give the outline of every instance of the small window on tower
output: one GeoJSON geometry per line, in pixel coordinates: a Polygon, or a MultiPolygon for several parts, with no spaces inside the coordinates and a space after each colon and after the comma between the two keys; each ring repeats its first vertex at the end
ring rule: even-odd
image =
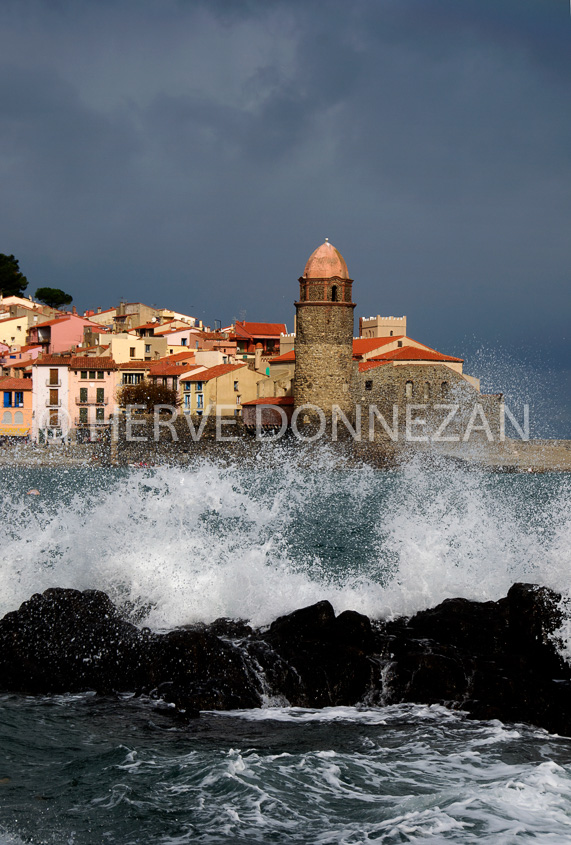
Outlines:
{"type": "Polygon", "coordinates": [[[338,295],[338,289],[336,285],[334,285],[333,287],[332,285],[332,290],[331,301],[333,302],[337,302],[338,300],[337,293],[338,295]]]}
{"type": "Polygon", "coordinates": [[[397,341],[397,345],[400,349],[403,345],[403,342],[401,341],[397,341]]]}
{"type": "Polygon", "coordinates": [[[372,390],[373,382],[372,380],[369,380],[365,381],[365,389],[366,391],[370,391],[372,390]]]}

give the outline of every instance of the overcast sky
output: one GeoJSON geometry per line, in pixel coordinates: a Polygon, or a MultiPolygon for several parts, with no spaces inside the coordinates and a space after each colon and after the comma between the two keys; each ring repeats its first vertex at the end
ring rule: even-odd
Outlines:
{"type": "Polygon", "coordinates": [[[568,400],[570,391],[571,73],[571,22],[569,0],[179,0],[1,0],[0,15],[0,252],[15,254],[30,282],[28,293],[45,284],[65,289],[80,308],[115,305],[121,297],[184,311],[207,321],[242,319],[293,322],[297,280],[311,251],[327,237],[343,253],[355,283],[356,316],[407,314],[410,336],[448,353],[467,356],[468,370],[483,377],[486,389],[519,388],[519,396],[535,394],[535,379],[555,397],[556,427],[545,432],[571,436],[568,400]]]}

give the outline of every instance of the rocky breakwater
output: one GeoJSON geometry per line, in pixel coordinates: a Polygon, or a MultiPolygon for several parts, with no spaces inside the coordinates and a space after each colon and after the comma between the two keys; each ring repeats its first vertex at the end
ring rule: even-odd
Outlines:
{"type": "Polygon", "coordinates": [[[129,623],[103,592],[53,588],[35,596],[0,621],[0,690],[30,694],[58,693],[94,690],[102,694],[132,690],[175,704],[177,712],[195,715],[202,709],[256,708],[271,700],[306,707],[410,702],[437,703],[466,711],[475,718],[528,722],[565,735],[571,735],[571,669],[557,651],[557,632],[563,621],[560,596],[542,587],[516,583],[503,600],[481,603],[455,598],[407,619],[377,622],[350,610],[335,616],[332,606],[324,601],[275,620],[268,628],[257,630],[241,622],[225,620],[159,634],[129,623]]]}

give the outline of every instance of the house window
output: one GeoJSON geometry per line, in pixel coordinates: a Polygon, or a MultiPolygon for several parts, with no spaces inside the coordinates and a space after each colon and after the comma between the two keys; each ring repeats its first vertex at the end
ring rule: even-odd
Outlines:
{"type": "Polygon", "coordinates": [[[196,382],[195,392],[198,393],[203,391],[203,382],[196,382]]]}
{"type": "Polygon", "coordinates": [[[391,336],[393,336],[393,332],[391,329],[390,334],[389,336],[393,337],[391,336]]]}
{"type": "Polygon", "coordinates": [[[196,397],[197,401],[197,408],[201,409],[205,406],[203,401],[204,399],[203,394],[200,394],[196,397]]]}
{"type": "Polygon", "coordinates": [[[401,341],[397,341],[397,345],[400,349],[403,345],[403,342],[401,341]]]}
{"type": "Polygon", "coordinates": [[[365,383],[365,389],[366,391],[370,391],[372,390],[373,382],[372,380],[367,380],[365,383]]]}
{"type": "Polygon", "coordinates": [[[94,371],[89,371],[89,376],[90,380],[95,380],[96,376],[96,372],[94,371]]]}
{"type": "Polygon", "coordinates": [[[81,387],[80,390],[80,402],[83,403],[87,403],[88,399],[88,389],[85,387],[81,387]]]}
{"type": "Polygon", "coordinates": [[[405,389],[406,398],[412,398],[413,394],[413,382],[409,380],[409,381],[406,382],[405,389]]]}
{"type": "Polygon", "coordinates": [[[236,393],[239,389],[239,383],[238,381],[234,381],[234,390],[236,393]]]}
{"type": "Polygon", "coordinates": [[[104,395],[104,388],[102,388],[98,387],[96,391],[96,402],[99,404],[103,404],[105,400],[104,395]]]}
{"type": "Polygon", "coordinates": [[[85,407],[79,409],[79,422],[82,424],[86,424],[88,421],[88,409],[85,407]]]}
{"type": "Polygon", "coordinates": [[[172,381],[172,387],[175,391],[177,388],[178,382],[178,378],[175,376],[173,376],[172,381]]]}
{"type": "Polygon", "coordinates": [[[11,407],[12,405],[12,395],[11,391],[4,391],[4,395],[3,406],[6,407],[11,407]]]}
{"type": "Polygon", "coordinates": [[[124,373],[122,380],[122,385],[135,385],[140,384],[143,378],[142,374],[138,373],[124,373]]]}
{"type": "Polygon", "coordinates": [[[97,372],[97,379],[102,380],[104,377],[104,370],[103,372],[102,370],[97,372]]]}
{"type": "Polygon", "coordinates": [[[167,387],[168,385],[168,379],[167,377],[163,377],[162,380],[162,385],[163,387],[167,387]]]}
{"type": "Polygon", "coordinates": [[[183,346],[187,346],[187,338],[181,338],[180,345],[183,346]]]}
{"type": "Polygon", "coordinates": [[[86,380],[88,375],[87,371],[81,371],[81,378],[82,380],[86,380]]]}
{"type": "Polygon", "coordinates": [[[151,352],[151,345],[149,344],[145,344],[145,352],[146,354],[150,354],[151,352]]]}
{"type": "Polygon", "coordinates": [[[49,374],[49,383],[53,385],[58,385],[59,382],[58,371],[57,369],[50,369],[49,374]]]}
{"type": "Polygon", "coordinates": [[[12,413],[9,411],[4,411],[2,419],[2,423],[5,424],[12,424],[12,413]]]}
{"type": "Polygon", "coordinates": [[[96,421],[100,422],[104,420],[104,416],[105,412],[104,408],[96,408],[96,421]]]}
{"type": "Polygon", "coordinates": [[[130,347],[130,349],[129,354],[131,358],[134,358],[135,356],[135,347],[130,347]]]}
{"type": "Polygon", "coordinates": [[[431,396],[431,391],[430,384],[429,382],[425,382],[424,387],[424,398],[425,400],[429,400],[431,396]]]}
{"type": "Polygon", "coordinates": [[[189,382],[183,382],[183,389],[185,392],[189,392],[191,389],[191,383],[189,382]]]}
{"type": "Polygon", "coordinates": [[[184,408],[185,412],[189,410],[191,406],[191,395],[187,393],[184,396],[184,408]]]}
{"type": "Polygon", "coordinates": [[[226,364],[228,363],[228,356],[223,356],[223,363],[226,364]]]}
{"type": "Polygon", "coordinates": [[[24,420],[24,417],[22,412],[17,410],[14,414],[14,424],[19,425],[23,424],[24,420]]]}
{"type": "Polygon", "coordinates": [[[49,426],[53,428],[58,428],[59,426],[59,413],[56,411],[50,411],[49,420],[49,426]]]}
{"type": "Polygon", "coordinates": [[[241,395],[237,395],[236,400],[236,404],[241,404],[241,395]]]}

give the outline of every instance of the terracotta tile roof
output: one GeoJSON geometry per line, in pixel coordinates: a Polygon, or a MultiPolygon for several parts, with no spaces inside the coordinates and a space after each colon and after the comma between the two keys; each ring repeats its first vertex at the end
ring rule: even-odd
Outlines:
{"type": "Polygon", "coordinates": [[[195,359],[195,351],[190,348],[188,352],[184,352],[176,353],[172,355],[163,356],[157,363],[162,362],[168,362],[172,363],[183,362],[187,362],[195,359]]]}
{"type": "Polygon", "coordinates": [[[120,363],[116,367],[121,370],[127,369],[142,369],[149,370],[153,362],[149,361],[142,361],[139,360],[135,361],[120,363]]]}
{"type": "Polygon", "coordinates": [[[168,328],[168,324],[173,322],[175,318],[164,321],[163,323],[155,322],[150,322],[136,326],[132,327],[130,331],[134,331],[140,329],[145,329],[149,328],[156,329],[161,329],[168,328]]]}
{"type": "Polygon", "coordinates": [[[296,351],[292,350],[288,352],[268,359],[270,364],[277,363],[286,363],[295,361],[295,352],[296,351]]]}
{"type": "Polygon", "coordinates": [[[422,349],[410,346],[402,346],[404,347],[383,353],[375,358],[375,360],[393,361],[391,360],[420,361],[435,361],[446,362],[463,363],[463,359],[451,356],[448,356],[426,347],[422,349]]]}
{"type": "Polygon", "coordinates": [[[245,337],[249,338],[258,337],[279,337],[280,334],[286,334],[286,324],[274,323],[265,323],[237,321],[235,326],[236,334],[240,337],[245,337]]]}
{"type": "Polygon", "coordinates": [[[165,362],[152,363],[149,372],[150,377],[165,376],[180,376],[180,374],[184,372],[184,365],[173,363],[169,364],[165,362]]]}
{"type": "Polygon", "coordinates": [[[374,359],[369,360],[358,363],[359,372],[365,372],[372,369],[388,364],[389,362],[384,360],[382,361],[374,359]]]}
{"type": "Polygon", "coordinates": [[[66,317],[62,317],[45,321],[46,322],[36,323],[32,326],[30,326],[30,330],[36,328],[50,326],[68,321],[71,319],[71,315],[66,317]]]}
{"type": "Polygon", "coordinates": [[[13,362],[10,358],[4,365],[5,367],[16,368],[25,368],[29,367],[34,363],[35,359],[31,357],[27,357],[13,362]]]}
{"type": "Polygon", "coordinates": [[[5,377],[0,379],[0,390],[32,390],[32,379],[17,378],[5,377]]]}
{"type": "Polygon", "coordinates": [[[208,368],[199,373],[193,374],[189,376],[186,376],[180,380],[187,381],[208,381],[217,378],[233,371],[236,371],[245,368],[247,364],[239,364],[235,365],[229,364],[223,364],[208,368]]]}
{"type": "Polygon", "coordinates": [[[49,355],[45,355],[37,358],[34,363],[35,366],[68,366],[72,356],[70,355],[63,356],[49,355]]]}
{"type": "Polygon", "coordinates": [[[116,369],[117,366],[114,360],[108,357],[99,357],[77,356],[72,358],[69,365],[71,369],[100,370],[111,370],[116,369]]]}
{"type": "Polygon", "coordinates": [[[258,405],[277,405],[282,406],[293,405],[294,400],[293,396],[286,396],[284,397],[275,397],[263,398],[241,403],[242,407],[258,405]]]}
{"type": "Polygon", "coordinates": [[[392,337],[360,338],[353,338],[353,355],[358,356],[363,355],[376,349],[399,340],[403,340],[404,336],[396,336],[392,337]]]}

